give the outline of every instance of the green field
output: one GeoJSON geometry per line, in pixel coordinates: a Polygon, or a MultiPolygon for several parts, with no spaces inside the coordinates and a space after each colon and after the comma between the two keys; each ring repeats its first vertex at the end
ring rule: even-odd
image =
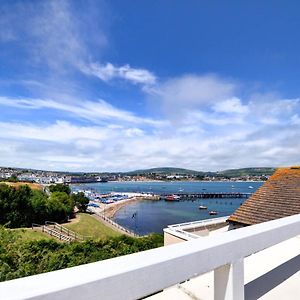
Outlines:
{"type": "Polygon", "coordinates": [[[45,239],[53,239],[53,238],[46,234],[40,231],[33,230],[30,228],[20,228],[16,229],[12,229],[13,232],[18,233],[18,234],[20,238],[21,239],[25,241],[29,241],[45,239]]]}
{"type": "Polygon", "coordinates": [[[102,239],[119,236],[122,235],[117,231],[116,231],[105,225],[91,216],[87,214],[81,213],[79,213],[80,220],[77,222],[72,223],[68,224],[64,224],[64,227],[66,227],[71,230],[82,235],[91,237],[92,238],[98,238],[102,239]]]}
{"type": "MultiPolygon", "coordinates": [[[[63,224],[63,226],[77,233],[97,239],[103,239],[122,235],[120,233],[107,226],[106,226],[91,216],[83,213],[79,213],[78,216],[80,218],[78,222],[67,224],[63,224]]],[[[17,229],[12,229],[13,232],[18,233],[20,239],[25,241],[29,241],[45,239],[55,239],[40,231],[33,230],[30,228],[19,228],[17,229]]]]}

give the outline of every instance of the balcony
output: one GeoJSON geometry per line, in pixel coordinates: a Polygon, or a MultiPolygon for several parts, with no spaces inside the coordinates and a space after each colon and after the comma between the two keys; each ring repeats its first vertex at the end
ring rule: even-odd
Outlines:
{"type": "Polygon", "coordinates": [[[0,283],[0,291],[1,299],[9,300],[14,299],[70,299],[74,300],[85,299],[137,299],[158,293],[150,298],[169,299],[181,287],[182,299],[257,299],[261,297],[265,299],[298,299],[300,278],[299,272],[300,266],[300,238],[300,214],[222,233],[194,238],[188,238],[186,242],[179,243],[147,251],[80,266],[23,278],[0,283]]]}
{"type": "Polygon", "coordinates": [[[164,244],[165,246],[193,239],[210,235],[214,235],[218,233],[225,232],[229,231],[229,226],[227,222],[226,222],[229,216],[224,217],[216,218],[190,222],[171,225],[164,229],[164,244]]]}

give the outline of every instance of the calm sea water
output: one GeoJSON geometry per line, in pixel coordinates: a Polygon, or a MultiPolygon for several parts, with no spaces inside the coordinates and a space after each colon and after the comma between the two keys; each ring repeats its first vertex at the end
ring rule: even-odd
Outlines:
{"type": "MultiPolygon", "coordinates": [[[[227,216],[234,212],[246,199],[241,198],[236,199],[198,199],[194,201],[167,202],[165,201],[151,201],[147,200],[129,204],[118,211],[113,219],[121,225],[135,231],[139,234],[147,234],[153,232],[162,233],[162,229],[171,224],[200,220],[209,218],[227,216]],[[219,212],[217,216],[211,216],[207,213],[211,210],[215,210],[219,212]],[[208,207],[208,210],[199,210],[199,205],[204,205],[208,207]]],[[[183,192],[239,192],[253,192],[263,184],[260,182],[109,182],[105,183],[83,184],[79,186],[74,186],[73,188],[93,189],[99,192],[103,193],[115,191],[116,192],[142,192],[165,193],[175,193],[183,190],[183,192]],[[249,189],[250,185],[254,189],[249,189]]]]}

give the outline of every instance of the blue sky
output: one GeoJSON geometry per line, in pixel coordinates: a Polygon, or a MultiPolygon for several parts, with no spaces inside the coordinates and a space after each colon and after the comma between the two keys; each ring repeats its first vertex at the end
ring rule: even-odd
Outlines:
{"type": "Polygon", "coordinates": [[[199,170],[212,170],[256,166],[279,166],[299,164],[300,142],[300,64],[299,13],[300,5],[298,1],[252,1],[247,3],[240,1],[135,1],[2,1],[0,11],[0,149],[1,165],[6,166],[75,171],[119,171],[162,166],[184,167],[199,170]]]}

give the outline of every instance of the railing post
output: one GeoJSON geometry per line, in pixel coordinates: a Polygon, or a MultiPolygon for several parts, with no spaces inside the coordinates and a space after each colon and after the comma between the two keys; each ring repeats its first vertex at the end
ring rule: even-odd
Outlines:
{"type": "Polygon", "coordinates": [[[244,300],[244,258],[237,261],[220,267],[214,270],[214,300],[244,300]]]}

